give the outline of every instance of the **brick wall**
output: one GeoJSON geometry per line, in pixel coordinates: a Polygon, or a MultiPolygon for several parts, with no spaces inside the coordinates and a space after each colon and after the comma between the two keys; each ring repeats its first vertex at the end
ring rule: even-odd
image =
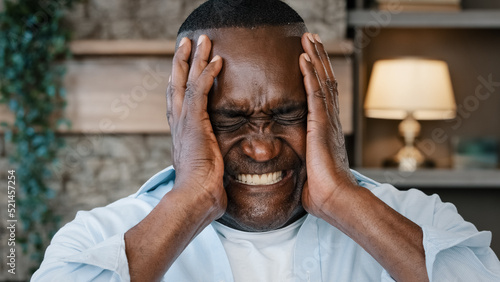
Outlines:
{"type": "MultiPolygon", "coordinates": [[[[179,26],[192,10],[199,6],[204,0],[144,0],[138,1],[126,0],[104,1],[90,0],[76,6],[66,17],[73,30],[76,39],[175,39],[179,26]]],[[[345,37],[346,21],[345,0],[286,0],[285,2],[295,9],[304,19],[310,31],[321,34],[323,40],[331,40],[345,37]]]]}
{"type": "MultiPolygon", "coordinates": [[[[171,164],[171,139],[169,135],[100,135],[96,134],[88,135],[64,135],[67,144],[66,148],[59,153],[60,164],[51,167],[54,176],[50,182],[50,187],[57,191],[57,197],[50,203],[56,213],[62,216],[63,224],[73,219],[79,210],[89,210],[95,207],[104,206],[118,199],[135,193],[141,185],[155,173],[171,164]]],[[[2,257],[0,267],[0,281],[21,281],[27,279],[27,272],[30,264],[28,257],[22,254],[20,246],[16,246],[16,275],[7,274],[6,258],[8,251],[7,242],[9,235],[6,231],[7,187],[7,170],[13,168],[8,162],[6,153],[13,151],[12,145],[5,143],[4,136],[0,134],[0,183],[2,183],[2,189],[0,193],[1,211],[0,253],[2,257]]],[[[16,188],[20,189],[23,183],[16,183],[16,188]]],[[[18,236],[20,231],[20,222],[16,229],[18,236]]]]}

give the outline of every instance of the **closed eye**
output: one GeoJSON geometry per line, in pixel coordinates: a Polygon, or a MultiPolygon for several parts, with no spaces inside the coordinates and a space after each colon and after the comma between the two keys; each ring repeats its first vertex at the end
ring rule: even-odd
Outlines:
{"type": "Polygon", "coordinates": [[[306,107],[301,109],[297,109],[290,112],[278,114],[274,114],[273,119],[278,123],[284,125],[291,125],[298,124],[306,122],[307,118],[307,111],[306,107]]]}
{"type": "Polygon", "coordinates": [[[247,119],[242,117],[237,117],[229,118],[225,117],[227,118],[213,119],[212,121],[212,125],[214,130],[217,131],[223,131],[228,132],[235,131],[245,124],[247,121],[247,119]]]}
{"type": "Polygon", "coordinates": [[[306,120],[306,115],[302,115],[298,116],[278,116],[274,117],[274,120],[278,123],[284,125],[291,125],[304,123],[306,120]]]}
{"type": "Polygon", "coordinates": [[[292,125],[301,123],[306,122],[307,118],[307,105],[304,101],[303,103],[291,103],[286,105],[282,105],[272,110],[273,112],[273,120],[278,123],[284,125],[292,125]]]}

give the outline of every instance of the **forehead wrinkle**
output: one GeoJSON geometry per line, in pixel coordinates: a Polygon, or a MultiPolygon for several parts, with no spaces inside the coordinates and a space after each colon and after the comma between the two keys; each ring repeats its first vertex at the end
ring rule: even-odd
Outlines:
{"type": "MultiPolygon", "coordinates": [[[[258,113],[263,113],[267,115],[286,113],[292,111],[302,108],[307,108],[307,103],[304,94],[304,99],[296,100],[292,100],[285,94],[279,94],[275,97],[271,97],[271,99],[266,99],[270,97],[266,95],[259,95],[264,99],[259,99],[261,102],[255,106],[251,106],[251,102],[247,103],[248,99],[237,101],[233,99],[227,99],[215,107],[211,109],[211,113],[217,114],[228,115],[229,113],[234,114],[240,114],[248,116],[258,113]]],[[[245,96],[246,99],[249,96],[245,96]]]]}
{"type": "Polygon", "coordinates": [[[283,104],[303,104],[306,100],[305,90],[303,87],[301,77],[293,78],[289,75],[276,75],[281,72],[274,72],[272,64],[261,65],[257,66],[239,61],[226,68],[226,72],[231,75],[231,79],[218,80],[218,97],[213,100],[216,103],[210,103],[211,110],[226,109],[238,109],[248,115],[260,112],[268,114],[272,113],[273,109],[278,107],[283,104]],[[241,74],[237,71],[244,65],[248,66],[252,73],[250,78],[248,74],[241,74]],[[263,69],[268,71],[262,71],[263,69]]]}
{"type": "Polygon", "coordinates": [[[248,104],[242,103],[241,102],[241,101],[237,101],[233,99],[223,99],[222,102],[212,107],[211,106],[211,111],[215,113],[241,112],[242,114],[249,115],[249,110],[250,108],[248,104]]]}
{"type": "Polygon", "coordinates": [[[220,55],[223,59],[223,68],[215,82],[213,95],[209,106],[211,110],[224,109],[232,109],[244,111],[248,115],[260,112],[267,114],[272,114],[272,110],[283,103],[287,103],[291,100],[301,102],[306,100],[302,77],[299,67],[299,56],[303,51],[300,39],[301,34],[286,34],[282,28],[271,28],[267,27],[253,30],[233,28],[222,30],[212,30],[209,37],[213,39],[213,55],[220,55]]]}

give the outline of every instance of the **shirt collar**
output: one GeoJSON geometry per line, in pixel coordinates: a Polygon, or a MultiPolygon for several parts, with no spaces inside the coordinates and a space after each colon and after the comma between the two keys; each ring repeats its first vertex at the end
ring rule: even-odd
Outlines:
{"type": "MultiPolygon", "coordinates": [[[[173,167],[174,166],[170,166],[157,173],[142,185],[140,189],[132,196],[136,198],[142,194],[147,193],[153,191],[158,187],[164,184],[166,184],[170,182],[175,180],[175,171],[173,167]]],[[[167,190],[165,193],[168,192],[167,190]]]]}

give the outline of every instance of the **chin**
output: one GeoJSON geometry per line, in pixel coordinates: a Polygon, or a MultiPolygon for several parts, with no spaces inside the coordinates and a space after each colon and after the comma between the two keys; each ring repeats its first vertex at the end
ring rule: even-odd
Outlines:
{"type": "Polygon", "coordinates": [[[276,173],[272,173],[273,177],[262,177],[259,182],[256,176],[242,178],[240,174],[226,174],[225,188],[228,200],[228,205],[225,213],[218,221],[223,224],[232,228],[243,231],[256,232],[270,231],[284,227],[290,224],[306,214],[301,202],[302,191],[305,181],[306,175],[300,168],[283,170],[276,173]],[[266,178],[267,182],[261,181],[266,178]]]}
{"type": "Polygon", "coordinates": [[[261,232],[275,230],[287,226],[306,214],[306,212],[300,203],[301,188],[299,193],[289,198],[285,202],[276,200],[269,197],[260,197],[253,202],[250,206],[248,202],[241,204],[231,201],[231,197],[228,197],[228,206],[225,213],[218,221],[225,225],[238,230],[252,232],[261,232]]]}

